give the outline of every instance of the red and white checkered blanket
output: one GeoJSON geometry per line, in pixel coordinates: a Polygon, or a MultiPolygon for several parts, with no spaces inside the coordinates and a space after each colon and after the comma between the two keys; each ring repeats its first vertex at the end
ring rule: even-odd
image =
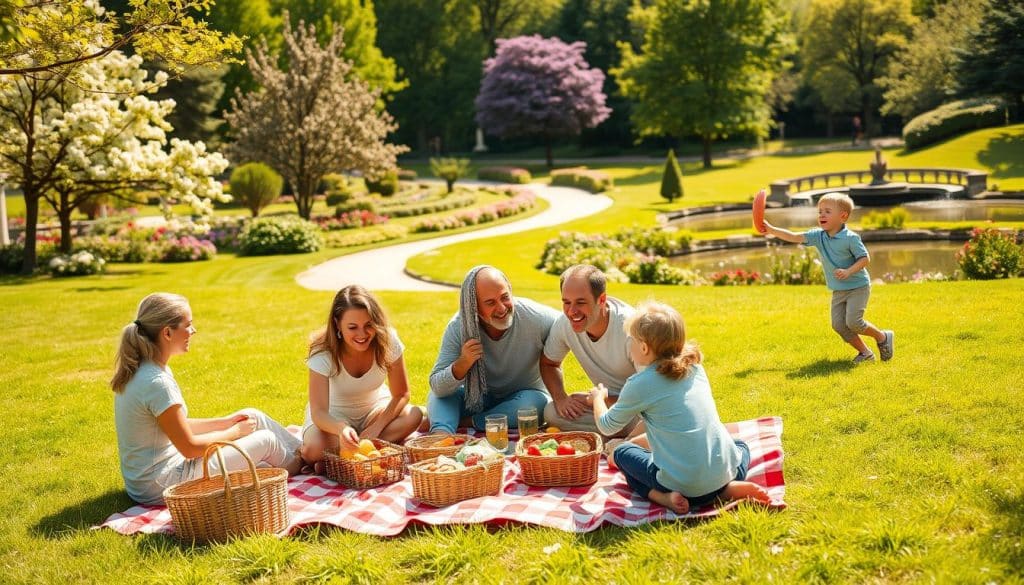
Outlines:
{"type": "MultiPolygon", "coordinates": [[[[519,466],[514,457],[509,457],[506,463],[502,494],[464,501],[444,508],[435,508],[414,500],[410,476],[394,484],[366,490],[347,489],[321,476],[301,475],[289,479],[290,532],[301,526],[316,524],[334,525],[353,531],[381,536],[398,535],[410,522],[433,525],[519,522],[579,533],[593,531],[605,523],[629,527],[655,521],[712,517],[739,504],[733,501],[717,508],[711,505],[680,516],[631,492],[620,472],[611,470],[602,462],[597,483],[586,487],[556,488],[531,487],[522,482],[519,466]]],[[[782,467],[783,455],[781,444],[782,420],[777,416],[726,424],[732,435],[748,444],[752,454],[747,480],[766,487],[772,499],[772,508],[784,509],[785,486],[782,467]]],[[[110,528],[122,534],[174,532],[167,507],[139,505],[112,515],[97,528],[110,528]]]]}

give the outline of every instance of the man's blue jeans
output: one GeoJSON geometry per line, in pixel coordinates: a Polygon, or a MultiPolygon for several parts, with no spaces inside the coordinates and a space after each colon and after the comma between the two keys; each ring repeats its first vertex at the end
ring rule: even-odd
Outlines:
{"type": "MultiPolygon", "coordinates": [[[[544,408],[551,399],[547,392],[531,388],[517,391],[500,401],[493,399],[485,398],[483,410],[472,417],[473,426],[479,430],[485,430],[485,416],[491,414],[506,414],[510,428],[518,428],[517,409],[535,407],[539,417],[543,416],[544,408]]],[[[431,426],[429,432],[438,432],[455,433],[462,418],[468,415],[464,402],[464,388],[460,387],[452,394],[446,397],[438,397],[431,391],[428,396],[427,408],[431,426]]]]}

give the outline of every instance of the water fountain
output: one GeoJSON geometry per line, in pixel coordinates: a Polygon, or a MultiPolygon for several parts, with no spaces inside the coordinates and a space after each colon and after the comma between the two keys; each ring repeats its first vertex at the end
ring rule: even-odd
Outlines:
{"type": "Polygon", "coordinates": [[[905,182],[897,182],[889,181],[886,177],[888,170],[888,164],[882,156],[881,148],[876,147],[874,160],[869,166],[872,177],[870,184],[858,183],[849,186],[848,193],[857,205],[877,205],[881,203],[891,203],[895,200],[903,201],[921,198],[932,198],[930,191],[928,197],[908,197],[911,193],[911,186],[905,182]]]}

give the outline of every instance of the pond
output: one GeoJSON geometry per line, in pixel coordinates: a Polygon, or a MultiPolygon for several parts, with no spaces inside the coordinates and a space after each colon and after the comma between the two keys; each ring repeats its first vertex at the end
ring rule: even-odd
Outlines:
{"type": "MultiPolygon", "coordinates": [[[[901,206],[909,213],[908,221],[930,221],[941,222],[964,221],[1024,221],[1024,201],[992,201],[939,200],[907,203],[901,206]]],[[[749,229],[751,225],[750,212],[733,211],[698,215],[671,221],[669,225],[696,232],[724,230],[738,230],[749,229]]],[[[798,230],[806,230],[816,225],[816,207],[790,207],[766,210],[766,220],[777,226],[798,230]]],[[[895,207],[856,208],[851,215],[851,223],[858,224],[863,215],[873,212],[888,212],[895,207]]]]}
{"type": "MultiPolygon", "coordinates": [[[[941,272],[948,275],[958,268],[955,253],[962,247],[962,243],[939,241],[923,241],[919,242],[871,242],[867,244],[871,257],[871,263],[868,269],[873,279],[888,273],[901,273],[907,277],[920,270],[924,272],[941,272]]],[[[748,248],[697,253],[669,258],[670,262],[676,267],[699,270],[706,275],[720,271],[741,269],[751,271],[765,272],[769,270],[772,254],[781,255],[783,260],[789,255],[799,251],[800,247],[795,244],[761,248],[748,248]]]]}

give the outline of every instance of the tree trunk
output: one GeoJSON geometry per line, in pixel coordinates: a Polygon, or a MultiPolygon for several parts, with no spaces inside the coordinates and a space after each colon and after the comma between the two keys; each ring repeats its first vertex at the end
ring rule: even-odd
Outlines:
{"type": "Polygon", "coordinates": [[[295,199],[299,216],[304,219],[309,220],[311,216],[311,211],[314,201],[313,200],[316,182],[304,178],[299,180],[299,184],[296,189],[295,199]]]}
{"type": "Polygon", "coordinates": [[[863,136],[866,138],[870,138],[873,134],[873,114],[872,109],[870,106],[870,97],[865,93],[862,98],[861,103],[861,118],[863,121],[862,128],[863,136]]]}
{"type": "Polygon", "coordinates": [[[703,168],[708,169],[712,168],[712,139],[710,135],[706,134],[702,136],[702,150],[703,168]]]}
{"type": "Polygon", "coordinates": [[[72,226],[71,216],[74,208],[70,205],[68,193],[58,192],[60,205],[56,210],[58,215],[60,226],[61,239],[59,248],[62,254],[70,254],[71,250],[72,238],[71,234],[72,226]]]}
{"type": "Polygon", "coordinates": [[[58,215],[60,226],[60,236],[61,238],[59,248],[60,252],[64,254],[70,254],[72,247],[72,239],[71,232],[72,228],[71,215],[71,210],[64,212],[59,212],[58,215]]]}
{"type": "Polygon", "coordinates": [[[37,227],[39,211],[39,196],[31,192],[30,188],[26,188],[23,195],[26,207],[26,216],[25,235],[24,256],[21,274],[26,275],[31,275],[34,271],[36,267],[37,257],[37,227]]]}

